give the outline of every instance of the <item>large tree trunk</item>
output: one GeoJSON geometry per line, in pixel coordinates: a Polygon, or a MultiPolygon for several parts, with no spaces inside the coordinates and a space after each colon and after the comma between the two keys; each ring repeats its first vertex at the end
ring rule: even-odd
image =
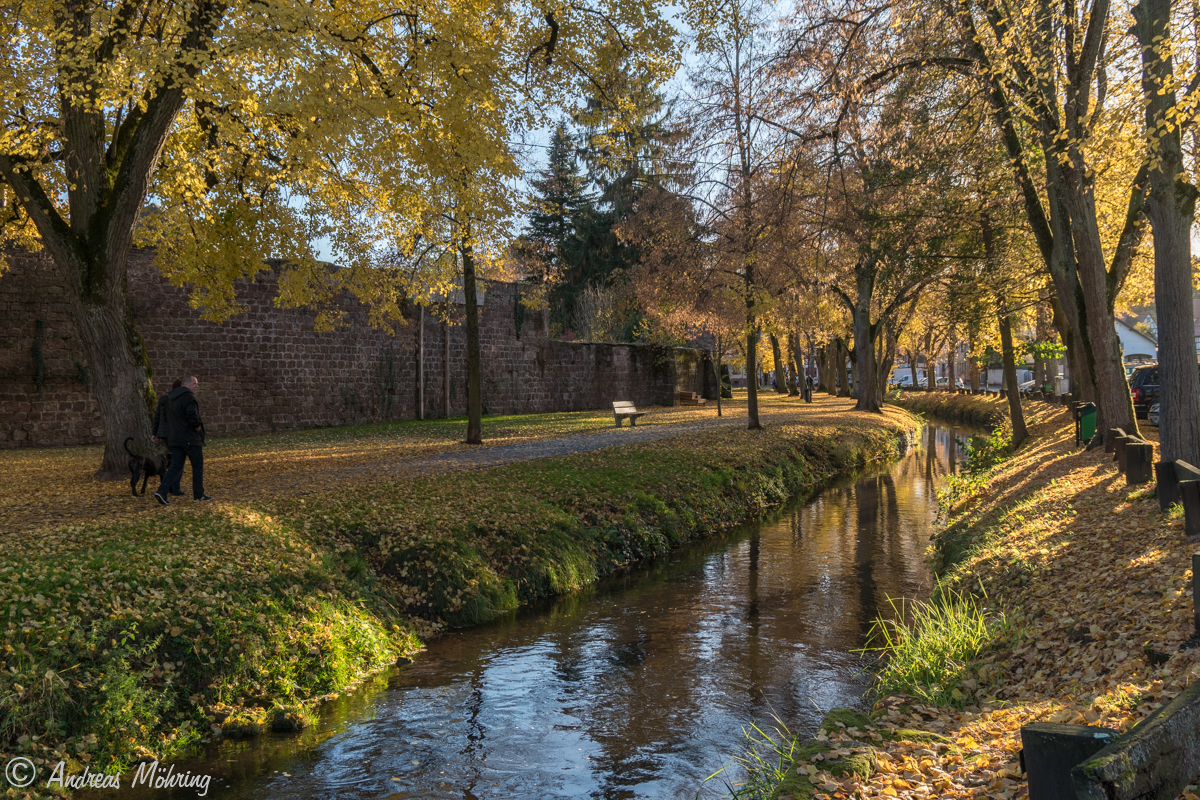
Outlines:
{"type": "Polygon", "coordinates": [[[1015,448],[1020,446],[1028,436],[1018,389],[1015,358],[1009,313],[1006,298],[998,295],[997,302],[998,323],[1001,340],[1003,365],[1012,429],[1012,446],[1015,448]]]}
{"type": "Polygon", "coordinates": [[[838,392],[837,383],[837,354],[839,351],[836,338],[825,343],[824,348],[824,358],[821,363],[824,374],[824,387],[827,394],[836,397],[838,392]]]}
{"type": "Polygon", "coordinates": [[[856,410],[880,413],[880,403],[876,385],[875,342],[870,318],[874,285],[874,270],[873,265],[859,265],[857,280],[857,300],[853,315],[853,326],[856,356],[854,374],[857,397],[856,410]]]}
{"type": "Polygon", "coordinates": [[[850,397],[848,369],[847,370],[848,350],[843,340],[839,337],[836,341],[836,371],[838,383],[837,396],[842,397],[850,397]]]}
{"type": "Polygon", "coordinates": [[[479,329],[475,267],[472,248],[464,245],[461,249],[463,272],[463,284],[465,308],[467,361],[468,369],[468,422],[466,444],[482,444],[481,417],[482,413],[479,329]]]}
{"type": "MultiPolygon", "coordinates": [[[[71,184],[66,196],[70,219],[64,219],[33,172],[4,152],[0,152],[0,177],[15,190],[14,195],[36,227],[42,243],[63,278],[68,301],[81,338],[87,362],[90,386],[104,427],[105,450],[96,476],[104,480],[128,478],[128,455],[123,442],[131,436],[133,452],[148,455],[156,449],[151,440],[151,415],[155,400],[150,382],[152,372],[129,306],[127,291],[127,267],[135,225],[165,138],[185,97],[178,82],[147,96],[143,105],[120,128],[131,133],[123,148],[107,147],[105,122],[83,89],[80,102],[64,101],[61,107],[64,135],[62,165],[71,184]]],[[[195,50],[212,29],[205,23],[186,39],[182,49],[195,50]]],[[[193,77],[200,68],[195,62],[184,69],[193,77]]],[[[221,15],[214,15],[210,24],[218,25],[221,15]]]]}
{"type": "Polygon", "coordinates": [[[1146,103],[1146,137],[1157,146],[1151,146],[1150,192],[1143,206],[1152,226],[1155,261],[1155,294],[1158,317],[1160,408],[1159,424],[1160,456],[1163,461],[1181,460],[1200,465],[1200,387],[1193,330],[1190,235],[1194,220],[1197,192],[1184,171],[1178,123],[1169,121],[1167,113],[1176,106],[1176,93],[1171,87],[1173,71],[1170,30],[1171,0],[1141,0],[1133,9],[1136,31],[1142,50],[1142,86],[1146,103]]]}
{"type": "Polygon", "coordinates": [[[787,386],[786,367],[784,363],[782,351],[777,337],[773,332],[769,336],[772,349],[772,355],[774,363],[774,378],[773,383],[775,392],[781,394],[787,394],[787,386]]]}
{"type": "Polygon", "coordinates": [[[877,359],[877,384],[881,405],[886,397],[887,383],[895,361],[896,353],[896,342],[894,336],[889,336],[885,334],[880,337],[884,341],[882,357],[877,359]]]}
{"type": "Polygon", "coordinates": [[[759,418],[758,395],[758,385],[759,377],[757,359],[757,338],[759,334],[753,315],[753,304],[748,302],[747,331],[746,340],[747,380],[748,419],[747,426],[749,430],[757,430],[762,428],[759,418]]]}
{"type": "Polygon", "coordinates": [[[724,348],[720,346],[721,342],[718,340],[714,349],[714,359],[717,379],[717,396],[716,401],[718,418],[722,417],[722,393],[723,389],[722,376],[722,368],[723,352],[724,348]]]}
{"type": "Polygon", "coordinates": [[[792,333],[787,335],[787,356],[790,372],[790,378],[788,386],[788,396],[800,396],[803,392],[801,388],[804,381],[803,359],[800,349],[799,333],[792,333]]]}
{"type": "Polygon", "coordinates": [[[955,393],[957,389],[957,364],[958,342],[956,336],[956,332],[952,326],[949,336],[948,379],[948,384],[947,388],[950,393],[955,393]]]}
{"type": "MultiPolygon", "coordinates": [[[[164,142],[185,100],[185,85],[196,79],[209,59],[206,55],[228,7],[199,2],[185,16],[188,23],[179,29],[175,52],[166,59],[178,70],[165,79],[134,87],[140,101],[130,106],[124,119],[106,120],[89,77],[97,47],[70,58],[59,75],[61,89],[55,105],[61,114],[61,167],[69,185],[65,196],[70,218],[61,216],[54,187],[41,184],[34,170],[6,150],[0,151],[0,178],[14,189],[15,201],[21,204],[62,276],[86,355],[90,386],[104,425],[105,450],[97,477],[116,480],[129,476],[124,441],[131,436],[135,453],[152,453],[150,413],[155,402],[150,382],[151,370],[128,303],[127,264],[136,225],[164,142]]],[[[88,12],[76,9],[63,17],[60,45],[70,50],[73,36],[83,42],[91,33],[88,12]]],[[[38,160],[46,154],[28,153],[38,160]]]]}
{"type": "Polygon", "coordinates": [[[917,363],[917,356],[915,352],[909,349],[908,354],[912,387],[913,392],[919,390],[919,383],[917,363]]]}
{"type": "MultiPolygon", "coordinates": [[[[139,333],[124,294],[123,281],[120,296],[103,298],[96,302],[73,298],[74,313],[87,360],[90,389],[95,398],[104,428],[105,450],[96,477],[105,480],[128,479],[129,471],[125,440],[131,436],[134,440],[129,449],[140,455],[147,456],[160,450],[152,441],[151,420],[156,400],[150,381],[152,375],[143,340],[139,333]]],[[[199,376],[202,388],[205,376],[199,376]]]]}
{"type": "Polygon", "coordinates": [[[1088,338],[1092,355],[1099,429],[1103,435],[1109,428],[1119,428],[1136,436],[1138,430],[1131,398],[1125,374],[1109,296],[1108,275],[1097,222],[1092,182],[1076,170],[1064,170],[1068,175],[1068,204],[1071,212],[1072,232],[1078,259],[1081,285],[1085,303],[1088,338]]]}

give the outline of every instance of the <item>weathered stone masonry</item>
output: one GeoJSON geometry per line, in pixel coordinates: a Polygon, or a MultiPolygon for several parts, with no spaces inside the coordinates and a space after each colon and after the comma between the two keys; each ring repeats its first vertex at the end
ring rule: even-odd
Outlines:
{"type": "MultiPolygon", "coordinates": [[[[203,321],[188,303],[186,290],[171,286],[153,266],[151,251],[136,251],[130,260],[129,281],[131,300],[154,370],[156,391],[166,391],[174,378],[191,373],[200,377],[202,409],[209,432],[227,435],[417,418],[418,309],[413,307],[395,333],[370,328],[365,308],[348,297],[341,301],[346,326],[331,332],[315,332],[312,311],[275,308],[276,283],[271,271],[237,287],[246,311],[221,324],[203,321]]],[[[489,415],[606,408],[614,399],[630,400],[639,405],[672,405],[677,391],[696,391],[712,398],[716,387],[711,365],[701,351],[632,345],[556,341],[548,337],[544,313],[518,309],[515,284],[482,283],[486,299],[480,311],[484,411],[489,415]]],[[[77,445],[102,441],[102,426],[87,384],[87,366],[56,271],[44,255],[23,253],[9,256],[9,270],[0,276],[0,447],[77,445]]],[[[430,313],[425,314],[425,417],[445,416],[446,335],[449,339],[450,415],[466,414],[466,349],[460,304],[451,309],[449,327],[430,313]]]]}

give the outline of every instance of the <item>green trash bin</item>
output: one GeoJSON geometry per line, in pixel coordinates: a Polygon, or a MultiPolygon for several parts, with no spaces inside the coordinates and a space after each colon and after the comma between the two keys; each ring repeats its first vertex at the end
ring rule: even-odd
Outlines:
{"type": "Polygon", "coordinates": [[[1094,403],[1082,403],[1075,412],[1076,426],[1076,446],[1086,445],[1096,435],[1096,428],[1097,410],[1094,403]]]}

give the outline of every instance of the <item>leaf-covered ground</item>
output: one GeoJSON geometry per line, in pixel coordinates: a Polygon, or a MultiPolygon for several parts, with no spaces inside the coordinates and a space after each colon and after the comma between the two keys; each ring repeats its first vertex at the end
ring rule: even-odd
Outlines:
{"type": "MultiPolygon", "coordinates": [[[[991,475],[955,496],[938,553],[953,560],[947,571],[948,587],[985,596],[991,611],[1007,615],[1010,633],[963,670],[951,690],[958,699],[941,708],[896,696],[883,700],[873,730],[838,731],[834,738],[872,744],[881,754],[872,779],[837,779],[815,767],[817,797],[1024,798],[1028,788],[1017,766],[1020,725],[1034,721],[1103,725],[1125,732],[1200,676],[1200,649],[1179,649],[1193,633],[1190,566],[1195,545],[1187,543],[1179,515],[1159,513],[1157,501],[1144,490],[1132,490],[1104,452],[1074,449],[1070,413],[1036,403],[1031,440],[991,475]]],[[[1155,428],[1144,428],[1143,435],[1155,440],[1155,428]]]]}
{"type": "MultiPolygon", "coordinates": [[[[164,759],[214,735],[302,724],[314,703],[391,664],[445,624],[470,624],[537,597],[571,590],[641,558],[666,551],[689,539],[718,532],[867,460],[891,458],[915,428],[913,417],[895,408],[882,415],[857,414],[847,400],[824,398],[813,404],[770,398],[763,431],[745,431],[741,424],[695,431],[680,425],[681,436],[480,470],[394,481],[322,482],[312,463],[337,465],[349,441],[332,433],[324,446],[316,434],[284,434],[279,453],[291,447],[314,490],[302,497],[245,490],[213,504],[183,503],[164,508],[119,492],[128,484],[95,484],[83,474],[90,462],[77,462],[77,489],[112,511],[68,524],[31,523],[0,538],[0,610],[6,617],[0,655],[0,760],[20,753],[49,765],[67,757],[75,767],[110,768],[150,754],[164,759]]],[[[63,453],[41,454],[53,467],[63,453]]]]}
{"type": "MultiPolygon", "coordinates": [[[[481,450],[464,445],[466,418],[385,423],[278,433],[249,437],[212,438],[205,452],[205,491],[222,501],[243,502],[265,497],[287,497],[396,480],[404,469],[419,469],[422,459],[441,454],[481,450]]],[[[128,482],[97,482],[91,478],[101,458],[101,446],[0,450],[0,474],[4,475],[5,489],[0,495],[0,532],[12,532],[106,519],[158,519],[161,510],[150,496],[158,486],[158,478],[150,478],[144,497],[132,498],[128,482]]],[[[602,435],[618,443],[629,423],[620,430],[614,428],[612,413],[602,410],[483,418],[484,449],[501,448],[590,433],[602,435]]],[[[638,429],[682,428],[716,421],[715,403],[701,407],[654,407],[638,422],[638,429]]],[[[764,391],[760,397],[764,422],[783,421],[796,415],[804,403],[764,391]]],[[[733,401],[725,400],[725,419],[732,424],[746,416],[745,392],[740,390],[733,401]]],[[[818,397],[825,412],[846,409],[846,401],[818,397]]],[[[179,498],[178,505],[190,506],[190,466],[181,483],[187,498],[179,498]]]]}

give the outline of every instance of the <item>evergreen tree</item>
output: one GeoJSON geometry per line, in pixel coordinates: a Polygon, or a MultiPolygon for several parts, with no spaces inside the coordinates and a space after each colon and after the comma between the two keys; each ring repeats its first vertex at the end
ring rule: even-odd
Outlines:
{"type": "Polygon", "coordinates": [[[535,196],[529,219],[529,230],[524,239],[530,262],[536,266],[538,279],[543,283],[555,283],[564,272],[564,254],[570,247],[575,231],[575,218],[587,204],[583,189],[584,182],[577,168],[573,144],[564,124],[560,123],[552,134],[547,167],[532,184],[535,196]]]}
{"type": "MultiPolygon", "coordinates": [[[[657,188],[672,180],[664,154],[672,136],[662,95],[642,78],[622,74],[617,94],[629,101],[615,117],[606,105],[612,100],[592,99],[576,118],[583,144],[579,151],[587,170],[584,184],[598,189],[597,198],[585,198],[572,217],[572,235],[563,240],[559,250],[559,271],[551,293],[550,321],[561,331],[571,327],[577,300],[589,285],[619,292],[625,283],[625,273],[640,260],[639,248],[619,239],[616,227],[632,213],[638,199],[647,188],[657,188]]],[[[623,339],[632,340],[642,316],[631,307],[623,339]]]]}

